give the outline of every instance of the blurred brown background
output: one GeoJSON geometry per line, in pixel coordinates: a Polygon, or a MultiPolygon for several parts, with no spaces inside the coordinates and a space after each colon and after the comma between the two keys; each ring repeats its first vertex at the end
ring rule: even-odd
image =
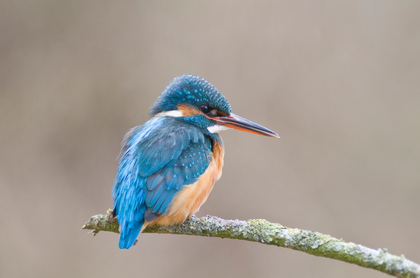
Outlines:
{"type": "Polygon", "coordinates": [[[120,143],[126,131],[148,119],[149,108],[160,93],[174,77],[186,73],[198,74],[209,80],[230,100],[234,112],[277,131],[282,137],[278,140],[232,131],[222,133],[226,149],[224,174],[198,215],[210,214],[229,219],[262,218],[288,226],[318,231],[374,248],[388,248],[390,252],[420,262],[420,170],[420,1],[161,1],[46,1],[3,1],[0,8],[0,203],[2,214],[0,218],[0,277],[336,277],[386,277],[379,272],[286,249],[241,241],[169,235],[141,235],[138,245],[128,251],[118,250],[118,235],[104,232],[94,238],[80,228],[91,215],[103,213],[112,206],[111,191],[116,170],[120,143]]]}

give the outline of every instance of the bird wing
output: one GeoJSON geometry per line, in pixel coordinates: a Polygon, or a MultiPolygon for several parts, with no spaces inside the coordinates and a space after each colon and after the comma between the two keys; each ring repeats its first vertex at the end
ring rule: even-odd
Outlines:
{"type": "Polygon", "coordinates": [[[151,222],[159,216],[165,214],[169,208],[169,204],[173,198],[181,189],[185,185],[192,184],[198,179],[200,175],[204,173],[210,162],[211,143],[208,147],[204,147],[205,142],[200,141],[196,142],[192,142],[183,150],[179,156],[160,170],[149,176],[146,183],[147,187],[147,193],[145,203],[147,207],[145,214],[145,220],[151,222]]]}
{"type": "Polygon", "coordinates": [[[121,245],[130,247],[135,240],[145,220],[149,222],[166,213],[169,208],[170,202],[183,186],[194,183],[200,175],[204,173],[210,163],[211,155],[211,140],[207,137],[197,128],[170,117],[157,117],[150,120],[142,126],[133,128],[125,137],[121,154],[120,162],[113,192],[114,204],[114,211],[118,217],[121,229],[120,248],[121,245]]]}

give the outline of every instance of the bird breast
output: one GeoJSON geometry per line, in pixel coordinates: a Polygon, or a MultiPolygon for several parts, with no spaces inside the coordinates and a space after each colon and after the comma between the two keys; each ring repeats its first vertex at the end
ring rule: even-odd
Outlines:
{"type": "Polygon", "coordinates": [[[195,183],[184,186],[178,194],[174,198],[167,213],[159,217],[148,225],[156,224],[165,225],[165,226],[184,222],[188,216],[194,215],[204,203],[209,195],[216,181],[221,177],[224,158],[224,150],[221,144],[216,139],[212,152],[212,157],[209,166],[203,174],[198,179],[195,183]]]}

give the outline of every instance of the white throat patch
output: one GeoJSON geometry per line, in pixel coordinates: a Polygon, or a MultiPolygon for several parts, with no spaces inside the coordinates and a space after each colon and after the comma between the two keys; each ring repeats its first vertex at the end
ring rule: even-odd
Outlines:
{"type": "Polygon", "coordinates": [[[213,125],[215,126],[211,126],[207,128],[209,132],[214,133],[219,133],[221,131],[230,129],[231,128],[221,125],[213,125]]]}
{"type": "Polygon", "coordinates": [[[172,111],[167,111],[161,112],[155,115],[157,116],[154,117],[167,117],[165,116],[172,117],[182,117],[183,115],[182,111],[178,110],[170,110],[172,111]]]}
{"type": "MultiPolygon", "coordinates": [[[[155,115],[155,117],[183,117],[183,115],[182,111],[178,110],[170,110],[172,111],[167,111],[161,112],[155,115]]],[[[221,125],[215,125],[207,128],[209,132],[214,133],[218,133],[221,131],[230,129],[231,128],[221,125]]]]}

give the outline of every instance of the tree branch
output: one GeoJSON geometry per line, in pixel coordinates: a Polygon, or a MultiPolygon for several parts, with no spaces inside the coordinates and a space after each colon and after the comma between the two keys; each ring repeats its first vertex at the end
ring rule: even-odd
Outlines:
{"type": "MultiPolygon", "coordinates": [[[[376,250],[353,243],[344,241],[321,233],[287,227],[261,219],[244,221],[238,220],[226,220],[212,216],[208,216],[200,218],[193,216],[182,224],[170,226],[162,226],[158,225],[146,228],[142,233],[158,233],[191,235],[226,238],[246,240],[271,245],[279,246],[301,251],[310,254],[334,259],[381,271],[385,273],[399,277],[415,277],[420,278],[420,265],[413,262],[407,259],[403,256],[396,256],[391,254],[385,249],[380,249],[376,250]]],[[[111,216],[110,209],[106,215],[95,215],[81,228],[93,230],[94,236],[100,231],[108,231],[118,233],[118,221],[111,216]]]]}

